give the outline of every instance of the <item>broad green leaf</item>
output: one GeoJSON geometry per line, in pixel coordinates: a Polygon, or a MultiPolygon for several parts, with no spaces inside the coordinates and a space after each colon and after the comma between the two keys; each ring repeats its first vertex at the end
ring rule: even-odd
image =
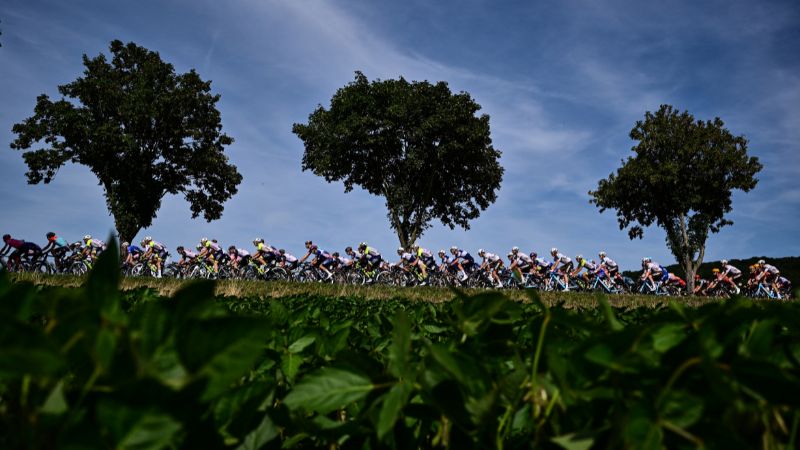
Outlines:
{"type": "Polygon", "coordinates": [[[314,343],[316,337],[311,335],[307,335],[298,339],[294,342],[287,348],[290,353],[299,353],[301,352],[310,345],[314,343]]]}
{"type": "Polygon", "coordinates": [[[409,377],[410,372],[411,341],[410,324],[407,314],[400,310],[395,318],[391,344],[389,347],[389,372],[399,378],[409,377]]]}
{"type": "Polygon", "coordinates": [[[677,323],[668,323],[658,327],[651,335],[653,340],[653,348],[658,352],[663,353],[681,343],[687,336],[685,325],[677,323]]]}
{"type": "Polygon", "coordinates": [[[114,447],[133,450],[158,449],[173,447],[176,443],[177,436],[183,426],[172,417],[157,409],[141,409],[120,403],[105,401],[98,404],[97,416],[100,422],[111,435],[115,442],[114,447]]]}
{"type": "Polygon", "coordinates": [[[303,356],[290,353],[286,353],[283,357],[281,361],[281,369],[286,377],[290,382],[294,382],[294,380],[301,365],[303,361],[303,356]]]}
{"type": "Polygon", "coordinates": [[[59,381],[48,396],[41,409],[41,413],[51,414],[55,414],[57,415],[67,411],[68,407],[63,390],[63,381],[59,381]]]}
{"type": "Polygon", "coordinates": [[[621,322],[617,319],[615,314],[605,295],[601,293],[596,294],[596,298],[610,327],[614,331],[621,331],[624,327],[621,322]]]}
{"type": "Polygon", "coordinates": [[[335,368],[323,368],[303,378],[289,393],[284,399],[284,403],[291,409],[303,409],[309,411],[314,411],[324,414],[363,398],[374,388],[371,380],[363,375],[348,370],[335,368]]]}
{"type": "Polygon", "coordinates": [[[377,426],[377,434],[379,439],[383,439],[384,436],[392,430],[403,408],[406,404],[413,389],[409,381],[401,381],[390,389],[388,393],[384,395],[377,426]]]}
{"type": "Polygon", "coordinates": [[[703,399],[682,391],[670,391],[662,401],[661,413],[661,417],[682,428],[688,428],[697,422],[702,416],[704,405],[703,399]]]}
{"type": "Polygon", "coordinates": [[[269,415],[265,414],[264,417],[258,427],[245,437],[244,443],[237,447],[237,450],[258,450],[265,444],[278,436],[278,430],[269,415]]]}
{"type": "Polygon", "coordinates": [[[573,433],[562,435],[557,437],[551,438],[551,441],[557,444],[567,450],[589,450],[592,446],[594,442],[594,436],[589,434],[573,433]]]}

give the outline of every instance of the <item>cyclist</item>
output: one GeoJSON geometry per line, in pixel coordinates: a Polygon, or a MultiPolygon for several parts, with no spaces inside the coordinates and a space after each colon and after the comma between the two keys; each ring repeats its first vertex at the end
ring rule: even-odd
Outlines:
{"type": "Polygon", "coordinates": [[[780,276],[780,272],[775,266],[768,264],[763,260],[758,261],[758,271],[759,273],[756,278],[757,283],[762,281],[762,279],[765,284],[769,284],[772,288],[774,292],[778,293],[777,281],[780,276]]]}
{"type": "Polygon", "coordinates": [[[286,252],[283,248],[279,250],[280,260],[280,266],[290,271],[296,269],[299,264],[299,259],[295,256],[291,254],[286,252]]]}
{"type": "Polygon", "coordinates": [[[163,262],[168,258],[169,254],[165,245],[159,242],[153,240],[150,236],[147,236],[140,242],[145,251],[141,258],[141,259],[146,260],[152,259],[156,266],[157,271],[156,278],[161,278],[163,262]]]}
{"type": "Polygon", "coordinates": [[[326,275],[326,280],[332,279],[333,275],[332,271],[330,269],[334,261],[332,255],[326,251],[320,249],[310,240],[305,243],[308,252],[299,260],[300,265],[313,254],[314,258],[311,262],[312,267],[316,267],[322,270],[326,275]]]}
{"type": "Polygon", "coordinates": [[[569,291],[569,274],[573,267],[573,263],[572,259],[558,252],[558,248],[551,248],[551,255],[554,259],[550,268],[550,271],[556,273],[562,277],[565,287],[565,291],[569,291]]]}
{"type": "Polygon", "coordinates": [[[427,284],[427,268],[424,262],[413,253],[411,252],[407,252],[402,246],[396,251],[401,258],[397,265],[407,272],[413,267],[416,267],[421,274],[421,285],[427,284]]]}
{"type": "Polygon", "coordinates": [[[438,267],[439,271],[442,272],[446,272],[451,265],[452,263],[452,258],[448,256],[443,248],[438,251],[438,255],[441,260],[441,264],[438,267]]]}
{"type": "Polygon", "coordinates": [[[617,263],[612,259],[608,257],[605,251],[599,251],[600,266],[608,275],[611,281],[624,286],[624,281],[622,277],[619,272],[619,268],[617,263]]]}
{"type": "Polygon", "coordinates": [[[729,264],[728,261],[723,259],[721,262],[721,266],[719,280],[728,284],[734,289],[737,296],[740,292],[740,289],[735,281],[741,277],[742,273],[739,269],[729,264]]]}
{"type": "Polygon", "coordinates": [[[509,258],[510,264],[509,268],[515,275],[520,282],[523,280],[523,272],[530,272],[533,266],[533,261],[530,256],[519,251],[519,247],[514,246],[509,254],[509,258]]]}
{"type": "Polygon", "coordinates": [[[382,259],[380,252],[376,249],[368,246],[364,241],[358,245],[358,250],[366,269],[372,271],[379,268],[381,263],[382,259]]]}
{"type": "Polygon", "coordinates": [[[458,268],[462,281],[467,278],[467,274],[472,272],[476,264],[474,258],[466,250],[462,250],[453,245],[450,249],[451,254],[453,255],[453,259],[450,265],[458,268]]]}
{"type": "Polygon", "coordinates": [[[131,245],[131,244],[127,242],[123,242],[122,245],[123,249],[125,250],[126,256],[124,263],[125,266],[129,267],[133,267],[139,260],[143,252],[141,248],[135,245],[131,245]]]}
{"type": "Polygon", "coordinates": [[[105,250],[106,246],[104,242],[97,239],[93,239],[92,236],[87,234],[83,238],[83,248],[81,252],[81,256],[88,259],[92,262],[101,253],[105,250]]]}
{"type": "Polygon", "coordinates": [[[42,252],[41,248],[36,244],[32,242],[27,242],[23,240],[12,239],[11,235],[5,234],[3,237],[4,245],[0,251],[0,256],[3,256],[11,251],[12,247],[14,250],[9,256],[7,267],[10,271],[11,267],[11,263],[14,262],[18,268],[21,264],[21,256],[31,257],[34,262],[42,252]]]}
{"type": "Polygon", "coordinates": [[[790,281],[786,278],[782,276],[779,276],[776,282],[776,284],[779,290],[778,291],[779,295],[790,297],[791,295],[791,289],[792,285],[790,281]]]}
{"type": "Polygon", "coordinates": [[[341,256],[338,252],[335,252],[331,255],[333,259],[332,269],[337,269],[350,266],[355,262],[349,258],[341,256]]]}
{"type": "Polygon", "coordinates": [[[61,271],[64,256],[65,256],[68,249],[68,242],[63,238],[59,237],[53,232],[47,232],[46,237],[48,242],[42,250],[42,254],[49,252],[53,255],[55,266],[58,271],[61,271]]]}
{"type": "Polygon", "coordinates": [[[682,285],[686,284],[682,279],[668,272],[666,268],[657,263],[652,261],[648,256],[642,259],[643,272],[642,279],[646,279],[655,284],[656,280],[663,285],[667,285],[671,283],[676,283],[682,285]]]}
{"type": "Polygon", "coordinates": [[[425,248],[423,248],[416,244],[412,245],[412,250],[415,254],[417,258],[421,259],[426,267],[435,267],[436,263],[431,251],[425,248]]]}
{"type": "Polygon", "coordinates": [[[503,286],[498,274],[498,269],[503,267],[502,259],[497,255],[486,251],[482,249],[479,249],[478,253],[482,258],[482,262],[478,270],[487,270],[490,274],[491,279],[495,280],[497,288],[502,288],[503,286]]]}
{"type": "Polygon", "coordinates": [[[588,284],[590,281],[590,275],[594,276],[599,274],[597,273],[603,269],[599,268],[597,264],[591,261],[586,260],[583,256],[579,254],[575,259],[578,264],[576,268],[570,273],[570,276],[575,277],[579,274],[584,281],[588,284]]]}
{"type": "Polygon", "coordinates": [[[246,250],[238,248],[233,245],[228,248],[228,255],[230,259],[232,265],[234,269],[238,270],[240,267],[244,267],[248,264],[251,257],[250,253],[246,250]]]}
{"type": "Polygon", "coordinates": [[[215,240],[210,240],[204,236],[200,241],[201,248],[200,252],[196,257],[201,260],[205,259],[211,261],[213,266],[212,269],[214,273],[218,273],[218,265],[224,255],[222,248],[215,240]]]}
{"type": "Polygon", "coordinates": [[[263,266],[269,265],[279,260],[279,256],[280,254],[278,250],[270,245],[264,243],[263,238],[257,238],[253,240],[253,245],[257,248],[252,258],[256,262],[263,266]]]}
{"type": "Polygon", "coordinates": [[[707,290],[710,284],[709,280],[703,279],[699,274],[695,274],[695,287],[692,295],[706,295],[707,290]]]}
{"type": "Polygon", "coordinates": [[[178,246],[176,250],[181,255],[181,259],[178,263],[178,265],[182,266],[190,264],[198,255],[196,252],[186,249],[182,246],[178,246]]]}

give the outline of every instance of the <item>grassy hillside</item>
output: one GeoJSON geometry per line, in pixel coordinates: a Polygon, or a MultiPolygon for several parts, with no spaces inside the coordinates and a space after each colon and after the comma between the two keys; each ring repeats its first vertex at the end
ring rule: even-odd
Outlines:
{"type": "MultiPolygon", "coordinates": [[[[800,257],[785,257],[775,258],[763,256],[756,256],[745,259],[730,259],[729,263],[743,271],[746,275],[748,272],[748,267],[753,264],[762,259],[768,263],[778,267],[782,275],[789,279],[795,287],[800,281],[800,257]]],[[[720,267],[719,261],[706,261],[701,266],[699,273],[703,278],[710,278],[713,267],[720,267]]],[[[684,271],[676,264],[666,266],[669,272],[685,278],[684,271]]],[[[625,275],[632,277],[638,276],[641,272],[639,269],[634,271],[625,271],[625,275]]]]}
{"type": "MultiPolygon", "coordinates": [[[[281,299],[303,297],[315,297],[332,299],[389,300],[423,301],[436,303],[450,301],[456,296],[453,290],[447,288],[421,287],[403,288],[399,287],[336,285],[315,283],[246,281],[240,280],[220,280],[215,285],[215,295],[226,297],[272,299],[281,299]]],[[[127,291],[141,289],[148,289],[159,295],[171,296],[187,283],[188,281],[172,279],[136,278],[121,278],[120,289],[127,291]]],[[[547,305],[559,305],[569,308],[595,308],[598,304],[595,295],[587,293],[566,293],[544,292],[539,295],[547,305]]],[[[67,275],[11,274],[13,281],[28,281],[37,285],[65,287],[77,287],[83,285],[86,279],[82,277],[67,275]]],[[[657,307],[666,305],[674,299],[662,297],[631,295],[617,295],[609,297],[609,302],[615,307],[657,307]]],[[[698,298],[691,297],[678,299],[683,304],[694,307],[717,302],[722,299],[698,298]]],[[[514,301],[529,302],[528,294],[523,291],[503,291],[504,295],[514,301]]],[[[466,295],[475,295],[485,291],[478,289],[465,289],[466,295]]]]}

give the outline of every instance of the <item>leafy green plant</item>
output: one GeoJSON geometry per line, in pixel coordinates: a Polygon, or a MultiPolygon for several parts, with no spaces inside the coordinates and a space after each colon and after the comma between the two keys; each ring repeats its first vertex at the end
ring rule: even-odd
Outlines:
{"type": "Polygon", "coordinates": [[[529,303],[514,302],[495,292],[471,296],[456,293],[452,302],[368,301],[303,295],[279,299],[215,297],[212,283],[192,283],[167,299],[148,289],[121,292],[113,250],[103,256],[82,288],[41,287],[0,277],[0,448],[508,448],[796,448],[800,412],[800,308],[794,303],[755,303],[739,300],[692,309],[676,304],[660,308],[618,309],[599,296],[601,307],[579,310],[547,305],[534,295],[529,303]]]}

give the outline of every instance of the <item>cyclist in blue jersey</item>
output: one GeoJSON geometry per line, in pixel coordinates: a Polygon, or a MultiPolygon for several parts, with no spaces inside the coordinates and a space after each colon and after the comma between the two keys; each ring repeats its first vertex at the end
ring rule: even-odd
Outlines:
{"type": "Polygon", "coordinates": [[[322,270],[326,275],[326,279],[330,279],[334,276],[330,268],[334,262],[332,255],[326,251],[320,249],[310,240],[305,243],[308,252],[299,260],[300,265],[313,254],[315,256],[311,262],[312,267],[316,267],[322,270]]]}
{"type": "Polygon", "coordinates": [[[47,243],[42,250],[42,254],[49,252],[53,255],[55,266],[58,271],[61,270],[63,259],[68,249],[68,242],[63,238],[58,236],[53,232],[46,233],[47,243]]]}
{"type": "Polygon", "coordinates": [[[124,249],[126,256],[124,261],[124,265],[129,267],[133,267],[139,260],[144,251],[141,248],[135,245],[131,245],[131,244],[127,242],[122,242],[122,248],[124,249]]]}
{"type": "Polygon", "coordinates": [[[451,246],[450,251],[453,256],[452,266],[457,267],[462,281],[467,278],[467,274],[472,272],[475,266],[475,261],[471,254],[469,254],[466,250],[462,250],[455,246],[451,246]]]}

